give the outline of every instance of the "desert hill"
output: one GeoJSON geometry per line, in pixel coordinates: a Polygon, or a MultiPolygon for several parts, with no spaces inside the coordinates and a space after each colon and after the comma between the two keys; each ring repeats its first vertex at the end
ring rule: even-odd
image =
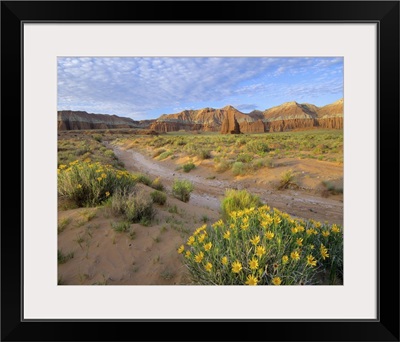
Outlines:
{"type": "Polygon", "coordinates": [[[255,110],[247,114],[229,105],[219,109],[209,108],[185,110],[178,113],[161,115],[158,119],[137,121],[128,118],[104,114],[90,114],[79,111],[58,111],[58,130],[95,129],[120,128],[144,128],[153,130],[157,132],[167,132],[183,130],[188,131],[208,131],[219,132],[223,134],[255,133],[289,131],[295,129],[317,127],[339,129],[343,129],[343,98],[333,103],[320,107],[306,103],[301,104],[294,101],[285,103],[262,111],[255,110]]]}
{"type": "Polygon", "coordinates": [[[120,117],[116,115],[100,114],[94,114],[83,111],[77,111],[63,110],[57,112],[58,126],[58,130],[76,130],[99,129],[126,128],[147,128],[154,120],[135,121],[129,118],[124,117],[120,117]]]}

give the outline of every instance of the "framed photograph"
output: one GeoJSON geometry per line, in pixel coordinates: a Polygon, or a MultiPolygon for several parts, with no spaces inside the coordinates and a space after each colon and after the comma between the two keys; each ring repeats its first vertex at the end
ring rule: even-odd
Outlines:
{"type": "Polygon", "coordinates": [[[3,173],[1,265],[1,338],[5,341],[87,340],[92,341],[156,340],[399,341],[399,231],[398,212],[399,166],[399,1],[261,1],[253,2],[163,1],[1,2],[2,41],[2,149],[3,173]],[[188,324],[187,332],[178,332],[168,324],[188,324]],[[223,324],[211,332],[212,322],[223,324]],[[20,202],[12,200],[16,192],[20,202]]]}

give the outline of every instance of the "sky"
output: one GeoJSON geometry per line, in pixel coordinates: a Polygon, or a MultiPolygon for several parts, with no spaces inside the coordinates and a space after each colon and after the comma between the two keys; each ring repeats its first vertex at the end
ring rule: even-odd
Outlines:
{"type": "Polygon", "coordinates": [[[124,117],[129,117],[135,120],[154,119],[163,114],[177,113],[186,109],[199,109],[207,107],[220,108],[230,105],[245,113],[255,110],[264,110],[283,103],[293,101],[321,106],[331,103],[343,97],[343,57],[324,57],[314,58],[296,57],[278,58],[256,57],[245,58],[239,57],[113,57],[58,57],[58,110],[76,110],[102,114],[113,114],[124,117]]]}

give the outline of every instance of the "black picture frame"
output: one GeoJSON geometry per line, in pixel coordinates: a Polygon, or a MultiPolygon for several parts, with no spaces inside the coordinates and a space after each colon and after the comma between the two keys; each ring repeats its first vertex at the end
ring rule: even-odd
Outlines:
{"type": "Polygon", "coordinates": [[[1,341],[123,341],[131,340],[162,341],[220,340],[226,341],[399,341],[399,113],[399,1],[169,1],[1,1],[1,158],[2,163],[1,174],[2,185],[1,206],[1,341]],[[23,123],[21,87],[23,81],[22,56],[22,23],[27,22],[60,22],[64,21],[83,22],[219,22],[223,23],[258,22],[346,22],[351,23],[376,22],[379,28],[378,47],[378,124],[377,131],[378,143],[377,188],[378,218],[377,226],[378,264],[378,318],[374,320],[275,320],[138,320],[134,321],[114,320],[72,320],[66,321],[44,320],[24,321],[22,314],[22,281],[23,167],[22,150],[23,123]],[[190,333],[184,333],[182,324],[187,324],[190,333]],[[20,201],[14,201],[15,193],[20,201]]]}

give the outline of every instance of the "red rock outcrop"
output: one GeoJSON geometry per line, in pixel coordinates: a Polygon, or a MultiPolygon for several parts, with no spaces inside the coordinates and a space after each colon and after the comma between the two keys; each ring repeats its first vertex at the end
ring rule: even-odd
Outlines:
{"type": "Polygon", "coordinates": [[[261,120],[256,120],[258,121],[250,122],[246,121],[242,122],[239,124],[240,130],[240,132],[245,133],[263,133],[266,131],[264,122],[261,120]]]}
{"type": "Polygon", "coordinates": [[[222,124],[220,133],[223,134],[239,134],[241,133],[239,124],[236,118],[234,113],[232,111],[228,113],[227,114],[222,124]]]}

